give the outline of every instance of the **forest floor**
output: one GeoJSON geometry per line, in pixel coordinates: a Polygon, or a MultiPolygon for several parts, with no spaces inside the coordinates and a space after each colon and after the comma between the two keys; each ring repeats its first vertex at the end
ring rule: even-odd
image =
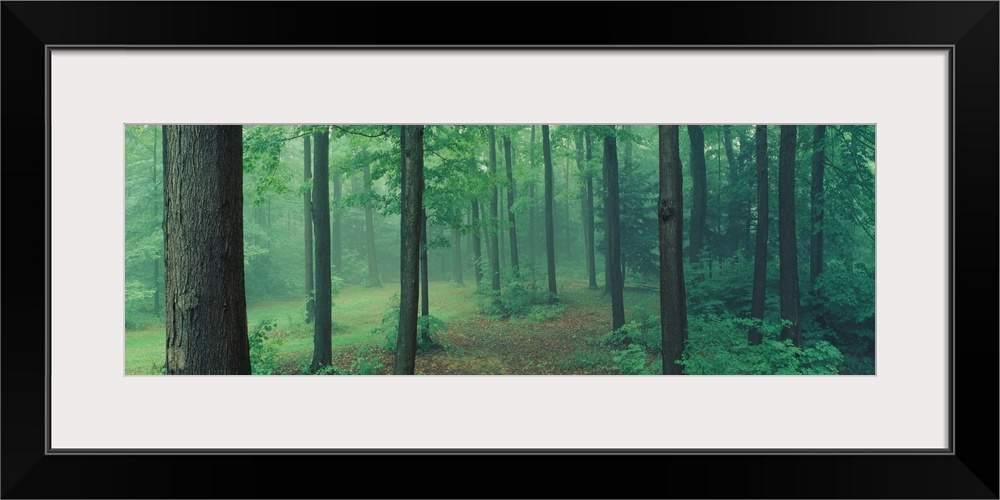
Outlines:
{"type": "MultiPolygon", "coordinates": [[[[416,374],[440,375],[557,374],[617,374],[611,348],[594,345],[592,339],[599,339],[611,330],[610,298],[600,290],[589,290],[584,282],[568,281],[560,282],[560,304],[555,307],[540,307],[526,318],[495,319],[483,314],[478,305],[482,301],[472,286],[440,281],[430,283],[430,313],[444,323],[444,329],[435,333],[440,345],[417,354],[416,374]]],[[[333,365],[343,372],[349,372],[364,351],[369,371],[378,374],[391,373],[395,357],[386,348],[385,333],[375,332],[390,309],[399,286],[389,285],[379,288],[344,285],[334,299],[333,365]]],[[[313,324],[305,322],[304,300],[295,299],[248,304],[248,324],[251,329],[262,320],[272,320],[276,326],[267,335],[275,340],[275,374],[300,374],[312,358],[313,324]]],[[[126,374],[156,374],[163,365],[165,330],[162,323],[149,325],[142,329],[126,331],[125,360],[126,374]]],[[[626,287],[626,310],[642,308],[655,314],[658,310],[658,295],[655,291],[626,287]]]]}

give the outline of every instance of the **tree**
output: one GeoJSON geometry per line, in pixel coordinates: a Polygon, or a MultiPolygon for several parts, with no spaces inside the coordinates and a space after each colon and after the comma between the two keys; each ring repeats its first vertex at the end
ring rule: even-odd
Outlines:
{"type": "Polygon", "coordinates": [[[423,126],[401,126],[401,195],[400,304],[396,355],[393,374],[414,374],[417,338],[419,285],[418,281],[423,187],[423,126]]]}
{"type": "Polygon", "coordinates": [[[454,254],[455,282],[458,284],[463,284],[462,254],[461,239],[461,230],[457,225],[454,229],[453,243],[455,250],[454,254]]]}
{"type": "Polygon", "coordinates": [[[605,238],[609,265],[609,275],[612,306],[612,320],[613,329],[617,330],[624,326],[623,279],[622,272],[619,227],[619,190],[617,148],[616,138],[613,131],[604,137],[604,149],[603,166],[607,185],[605,205],[605,218],[608,231],[605,238]]]}
{"type": "Polygon", "coordinates": [[[576,143],[578,168],[584,173],[586,182],[586,190],[583,201],[586,263],[589,281],[588,289],[597,289],[595,254],[595,233],[593,194],[593,175],[589,168],[592,157],[592,152],[588,136],[581,130],[575,137],[576,143]]]}
{"type": "MultiPolygon", "coordinates": [[[[738,165],[734,152],[731,128],[728,124],[723,126],[724,146],[728,167],[729,200],[728,207],[726,236],[727,248],[719,250],[725,255],[731,254],[739,248],[744,216],[740,209],[740,198],[737,194],[738,187],[738,165]]],[[[741,141],[741,151],[743,146],[741,141]]]]}
{"type": "Polygon", "coordinates": [[[824,233],[823,227],[824,217],[824,188],[825,142],[825,125],[816,125],[814,129],[812,146],[813,150],[811,170],[811,215],[810,220],[811,224],[810,263],[810,285],[815,286],[817,278],[823,271],[823,255],[824,233]]]}
{"type": "Polygon", "coordinates": [[[166,315],[166,367],[169,374],[250,374],[250,366],[244,276],[242,126],[184,126],[164,125],[164,198],[165,214],[163,223],[166,315]]]}
{"type": "Polygon", "coordinates": [[[484,278],[482,266],[481,231],[479,213],[479,205],[478,198],[473,198],[471,204],[471,217],[472,245],[474,260],[474,268],[477,287],[479,287],[484,278]]]}
{"type": "Polygon", "coordinates": [[[549,302],[554,303],[557,299],[555,256],[553,202],[553,173],[550,142],[548,125],[542,125],[543,159],[544,164],[545,206],[546,249],[549,291],[550,295],[549,302]]]}
{"type": "Polygon", "coordinates": [[[369,286],[381,287],[377,261],[377,252],[374,231],[373,214],[371,204],[371,176],[370,167],[366,161],[363,165],[363,173],[365,200],[364,204],[365,212],[365,228],[367,247],[367,255],[369,275],[369,286]]]}
{"type": "MultiPolygon", "coordinates": [[[[307,295],[313,293],[313,264],[312,260],[313,246],[312,223],[312,203],[310,190],[304,188],[303,193],[304,217],[304,243],[305,265],[305,291],[307,295]]],[[[303,183],[308,184],[312,177],[311,168],[311,138],[308,134],[303,137],[304,145],[304,164],[303,183]]]]}
{"type": "Polygon", "coordinates": [[[778,192],[779,208],[779,249],[780,313],[782,320],[791,322],[791,326],[782,327],[781,339],[792,339],[796,346],[802,347],[801,329],[799,313],[799,294],[795,214],[795,173],[796,129],[795,125],[782,125],[779,154],[779,188],[778,192]]]}
{"type": "Polygon", "coordinates": [[[313,213],[315,244],[315,297],[314,350],[311,368],[314,372],[324,366],[330,365],[332,357],[332,287],[331,264],[331,239],[329,178],[329,130],[324,125],[313,132],[313,140],[315,147],[315,154],[313,188],[313,213]]]}
{"type": "Polygon", "coordinates": [[[333,172],[333,216],[331,238],[332,247],[331,251],[332,265],[338,275],[343,275],[344,271],[343,266],[343,221],[342,190],[341,173],[339,168],[333,172]]]}
{"type": "MultiPolygon", "coordinates": [[[[757,125],[756,130],[756,174],[757,196],[757,215],[756,236],[754,260],[754,273],[752,289],[751,317],[762,321],[764,314],[766,283],[766,270],[768,254],[767,248],[769,221],[769,198],[767,152],[767,125],[757,125]]],[[[758,328],[754,327],[749,330],[748,341],[750,345],[759,345],[762,341],[762,335],[758,328]]]]}
{"type": "Polygon", "coordinates": [[[706,228],[707,206],[707,170],[704,151],[705,147],[703,131],[701,125],[687,125],[691,145],[690,160],[693,185],[693,200],[691,218],[691,229],[689,251],[689,259],[692,264],[698,263],[704,244],[704,236],[706,228]]]}
{"type": "Polygon", "coordinates": [[[513,209],[515,198],[515,187],[513,175],[512,154],[512,148],[510,136],[503,136],[507,182],[508,180],[507,197],[507,204],[508,220],[510,225],[509,230],[509,236],[510,252],[512,271],[516,277],[519,272],[519,263],[517,243],[516,224],[516,219],[513,209]]]}
{"type": "Polygon", "coordinates": [[[660,263],[660,298],[663,375],[683,374],[683,368],[677,363],[681,358],[687,337],[686,294],[683,272],[683,213],[682,188],[683,182],[679,150],[679,126],[660,126],[659,127],[659,156],[660,190],[658,206],[660,263]]]}
{"type": "Polygon", "coordinates": [[[428,327],[429,328],[426,318],[429,316],[429,280],[428,257],[427,220],[426,209],[422,207],[420,215],[420,251],[419,255],[420,265],[420,281],[421,293],[420,297],[421,311],[421,316],[425,320],[420,330],[421,340],[425,342],[430,342],[428,327]]]}
{"type": "Polygon", "coordinates": [[[486,226],[489,228],[487,232],[491,273],[492,278],[492,290],[499,295],[501,286],[500,279],[499,236],[497,228],[498,216],[498,192],[496,184],[497,167],[496,164],[496,145],[495,130],[493,126],[488,126],[489,150],[489,169],[491,184],[490,207],[490,223],[486,226]]]}

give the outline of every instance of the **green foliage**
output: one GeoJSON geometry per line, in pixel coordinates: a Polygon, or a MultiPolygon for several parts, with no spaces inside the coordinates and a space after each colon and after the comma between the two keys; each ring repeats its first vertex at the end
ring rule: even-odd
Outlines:
{"type": "Polygon", "coordinates": [[[689,337],[681,363],[686,374],[736,375],[773,374],[838,374],[843,357],[838,349],[826,341],[817,341],[813,345],[802,348],[795,347],[790,340],[777,340],[782,326],[781,322],[759,322],[729,315],[689,316],[689,337]],[[756,325],[763,334],[764,340],[760,345],[750,346],[747,342],[747,330],[756,325]]]}
{"type": "Polygon", "coordinates": [[[363,347],[357,351],[355,360],[350,367],[351,374],[366,375],[374,375],[383,372],[385,368],[378,353],[370,347],[363,347]]]}
{"type": "Polygon", "coordinates": [[[271,334],[277,323],[274,319],[263,319],[248,331],[248,336],[250,351],[251,371],[252,375],[271,375],[277,368],[277,353],[281,349],[282,339],[271,334]]]}
{"type": "MultiPolygon", "coordinates": [[[[372,335],[381,335],[384,339],[383,347],[387,351],[395,354],[398,340],[400,305],[399,293],[395,293],[390,300],[390,304],[383,317],[380,325],[371,329],[372,335]]],[[[417,327],[417,353],[425,352],[436,347],[448,347],[440,338],[439,333],[447,330],[445,323],[433,315],[418,316],[417,327]],[[421,332],[427,332],[426,338],[421,332]]]]}
{"type": "Polygon", "coordinates": [[[617,367],[619,372],[626,375],[643,374],[652,374],[647,363],[647,354],[645,349],[641,345],[633,343],[623,350],[619,350],[613,351],[613,360],[617,367]]]}
{"type": "MultiPolygon", "coordinates": [[[[502,289],[500,293],[490,289],[482,290],[482,295],[479,301],[479,306],[484,314],[496,319],[512,318],[542,320],[560,312],[560,309],[548,306],[548,290],[542,287],[533,273],[517,275],[508,270],[504,270],[501,277],[502,289]]],[[[484,284],[490,281],[484,278],[484,284]]],[[[488,271],[485,276],[489,276],[488,271]]]]}
{"type": "Polygon", "coordinates": [[[651,315],[643,309],[639,308],[633,315],[639,320],[634,319],[616,330],[610,331],[600,338],[587,340],[589,344],[601,347],[613,347],[612,354],[613,367],[620,373],[625,374],[651,374],[656,373],[657,367],[661,362],[649,362],[650,355],[656,355],[662,352],[662,338],[660,332],[659,317],[651,315]]]}

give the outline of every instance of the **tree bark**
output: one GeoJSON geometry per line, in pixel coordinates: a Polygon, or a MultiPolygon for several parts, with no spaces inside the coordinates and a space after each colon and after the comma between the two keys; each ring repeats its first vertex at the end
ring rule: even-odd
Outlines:
{"type": "Polygon", "coordinates": [[[430,341],[426,318],[429,314],[429,280],[427,234],[427,220],[426,209],[421,210],[420,249],[420,276],[421,294],[420,298],[421,310],[421,316],[425,318],[422,326],[420,329],[421,340],[427,343],[430,341]]]}
{"type": "Polygon", "coordinates": [[[557,300],[554,230],[553,203],[553,173],[548,125],[542,125],[543,159],[544,164],[545,204],[546,250],[548,278],[548,286],[550,295],[549,302],[554,304],[557,300]]]}
{"type": "Polygon", "coordinates": [[[589,282],[589,289],[597,289],[594,245],[593,220],[592,177],[584,162],[584,157],[589,164],[590,156],[590,147],[584,145],[584,135],[581,130],[574,137],[576,148],[576,159],[578,170],[583,173],[586,181],[582,198],[582,212],[584,232],[585,259],[589,282]]]}
{"type": "Polygon", "coordinates": [[[617,147],[615,135],[609,135],[604,137],[604,151],[603,166],[607,183],[605,206],[605,217],[607,221],[608,232],[606,236],[606,247],[609,261],[610,283],[610,290],[612,306],[612,321],[613,329],[617,330],[624,325],[623,282],[620,251],[620,216],[618,170],[617,147]]]}
{"type": "Polygon", "coordinates": [[[473,198],[471,210],[472,226],[472,246],[474,258],[474,268],[476,284],[478,288],[483,280],[484,276],[482,265],[481,232],[479,213],[479,203],[477,198],[473,198]]]}
{"type": "Polygon", "coordinates": [[[454,227],[454,235],[455,249],[454,256],[455,260],[454,264],[455,270],[455,282],[460,285],[463,284],[462,254],[461,239],[461,231],[458,227],[454,227]]]}
{"type": "Polygon", "coordinates": [[[373,212],[370,199],[371,191],[371,180],[370,167],[366,162],[363,166],[364,193],[366,197],[364,205],[365,213],[365,225],[368,267],[369,273],[369,286],[381,287],[381,283],[378,270],[377,253],[373,224],[373,212]]]}
{"type": "Polygon", "coordinates": [[[338,275],[343,275],[343,269],[342,259],[343,251],[343,210],[341,205],[342,197],[342,189],[341,174],[338,169],[333,174],[333,197],[334,203],[332,213],[333,217],[331,238],[332,248],[332,261],[333,268],[338,275]]]}
{"type": "Polygon", "coordinates": [[[683,182],[679,150],[679,126],[660,126],[659,127],[659,171],[660,175],[658,209],[660,264],[660,298],[663,375],[683,374],[683,368],[676,362],[681,359],[687,337],[686,294],[683,272],[683,211],[682,188],[683,182]]]}
{"type": "MultiPolygon", "coordinates": [[[[756,130],[756,174],[757,196],[757,215],[756,236],[754,260],[754,274],[752,290],[751,317],[758,320],[762,320],[764,315],[766,284],[766,270],[768,254],[767,246],[769,226],[769,197],[767,151],[767,125],[757,125],[756,130]]],[[[749,329],[748,340],[749,345],[759,345],[762,341],[762,334],[757,327],[749,329]]]]}
{"type": "Polygon", "coordinates": [[[782,339],[792,339],[796,346],[801,347],[802,343],[799,313],[799,293],[795,217],[795,171],[796,126],[782,125],[779,155],[779,189],[778,193],[779,209],[779,235],[780,313],[782,319],[791,322],[792,326],[782,328],[781,335],[782,339]]]}
{"type": "Polygon", "coordinates": [[[508,220],[510,225],[509,230],[510,255],[511,261],[512,271],[515,276],[519,274],[519,258],[517,245],[516,222],[516,218],[512,208],[515,202],[515,187],[513,175],[512,152],[511,140],[509,136],[505,136],[503,140],[506,166],[506,174],[508,182],[507,197],[507,204],[508,220]]]}
{"type": "Polygon", "coordinates": [[[242,126],[164,126],[164,254],[166,321],[166,366],[169,374],[250,374],[244,275],[242,164],[242,126]]]}
{"type": "Polygon", "coordinates": [[[324,128],[322,132],[313,133],[315,151],[313,195],[315,248],[315,295],[314,352],[311,367],[313,371],[331,364],[332,352],[332,299],[330,213],[329,200],[329,140],[328,131],[324,128]]]}
{"type": "Polygon", "coordinates": [[[488,126],[489,148],[489,170],[491,186],[490,211],[490,221],[488,225],[488,240],[492,286],[492,290],[499,295],[501,289],[500,276],[499,251],[499,236],[497,228],[498,216],[498,192],[496,184],[497,178],[496,151],[496,144],[495,131],[493,126],[488,126]]]}
{"type": "Polygon", "coordinates": [[[693,185],[693,199],[691,219],[691,229],[689,251],[689,259],[692,264],[698,263],[704,246],[704,235],[706,226],[707,206],[707,170],[704,152],[704,135],[701,125],[688,125],[687,128],[691,144],[690,162],[693,185]]]}
{"type": "MultiPolygon", "coordinates": [[[[314,285],[313,282],[313,258],[312,211],[311,190],[304,190],[303,194],[304,220],[305,287],[305,291],[307,296],[313,292],[314,285]]],[[[311,139],[310,135],[304,135],[304,172],[303,183],[308,183],[312,177],[311,166],[312,155],[311,148],[311,139]]]]}
{"type": "Polygon", "coordinates": [[[401,126],[401,224],[400,315],[398,327],[397,346],[393,374],[414,374],[417,338],[419,287],[418,276],[419,272],[420,244],[423,184],[423,126],[401,126]]]}
{"type": "Polygon", "coordinates": [[[738,171],[738,166],[733,146],[731,127],[727,125],[723,127],[724,139],[724,145],[728,167],[728,174],[727,178],[729,195],[726,236],[727,245],[722,255],[730,256],[740,245],[743,225],[741,219],[741,213],[738,192],[739,188],[738,171]]]}
{"type": "Polygon", "coordinates": [[[531,265],[534,266],[536,259],[536,229],[535,184],[534,179],[538,179],[535,173],[535,125],[532,125],[530,131],[529,169],[533,180],[529,187],[529,194],[531,203],[529,213],[529,257],[531,265]]]}
{"type": "Polygon", "coordinates": [[[811,170],[811,233],[810,256],[810,285],[815,286],[818,276],[823,272],[824,214],[825,132],[825,125],[819,125],[814,127],[813,140],[813,152],[811,170]]]}

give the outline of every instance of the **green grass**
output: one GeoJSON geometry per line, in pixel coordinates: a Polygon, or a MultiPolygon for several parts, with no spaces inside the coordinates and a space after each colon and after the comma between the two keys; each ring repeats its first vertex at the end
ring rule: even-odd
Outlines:
{"type": "MultiPolygon", "coordinates": [[[[371,333],[372,328],[378,326],[390,305],[389,301],[400,288],[391,284],[380,288],[369,288],[353,285],[343,285],[338,296],[334,297],[332,347],[336,349],[348,346],[378,345],[385,339],[371,333]]],[[[281,337],[281,345],[278,356],[281,365],[298,366],[311,360],[313,345],[313,325],[305,322],[305,299],[292,299],[248,304],[248,327],[253,328],[260,320],[271,319],[278,323],[272,333],[281,337]]],[[[165,361],[165,324],[151,324],[140,330],[126,330],[125,335],[125,374],[158,374],[165,361]]],[[[431,282],[429,293],[432,314],[446,323],[476,312],[475,286],[460,286],[450,282],[431,282]]]]}

